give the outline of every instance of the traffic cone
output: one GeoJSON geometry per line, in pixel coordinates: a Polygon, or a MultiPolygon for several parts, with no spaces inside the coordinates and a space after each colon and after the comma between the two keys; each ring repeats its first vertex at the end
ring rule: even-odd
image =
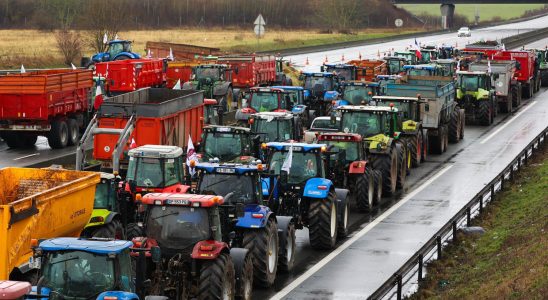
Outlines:
{"type": "Polygon", "coordinates": [[[358,55],[360,61],[361,59],[362,61],[362,56],[360,51],[359,53],[359,57],[358,55]]]}
{"type": "Polygon", "coordinates": [[[380,51],[378,48],[377,53],[377,57],[380,58],[380,51]]]}
{"type": "Polygon", "coordinates": [[[306,57],[306,61],[305,65],[309,65],[309,61],[308,57],[306,57]]]}
{"type": "Polygon", "coordinates": [[[324,62],[327,63],[328,63],[328,58],[326,54],[324,62]]]}
{"type": "Polygon", "coordinates": [[[344,54],[342,54],[341,61],[344,62],[345,60],[344,54]]]}

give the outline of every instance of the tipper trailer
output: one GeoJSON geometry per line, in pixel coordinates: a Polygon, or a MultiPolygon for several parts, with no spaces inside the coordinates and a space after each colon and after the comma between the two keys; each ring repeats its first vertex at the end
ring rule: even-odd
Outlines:
{"type": "Polygon", "coordinates": [[[95,68],[94,75],[98,77],[106,79],[106,90],[109,95],[114,95],[134,91],[148,87],[161,87],[165,85],[166,81],[167,61],[162,59],[132,59],[130,60],[120,60],[108,62],[104,62],[95,64],[95,68]]]}

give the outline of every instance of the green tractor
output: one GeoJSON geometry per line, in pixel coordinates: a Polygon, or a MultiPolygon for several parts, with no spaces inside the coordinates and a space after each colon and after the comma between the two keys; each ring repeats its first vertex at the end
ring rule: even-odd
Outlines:
{"type": "Polygon", "coordinates": [[[182,87],[183,90],[200,90],[204,91],[204,98],[216,99],[224,112],[234,111],[240,104],[239,95],[235,95],[232,85],[232,70],[227,65],[221,64],[207,64],[203,65],[199,65],[193,68],[193,73],[190,81],[184,83],[182,87]]]}
{"type": "Polygon", "coordinates": [[[356,133],[361,135],[365,141],[368,157],[372,165],[373,169],[381,171],[382,175],[383,193],[387,195],[391,195],[395,193],[397,189],[403,188],[411,161],[411,155],[406,140],[401,139],[403,114],[395,107],[373,106],[353,106],[345,105],[337,108],[331,118],[333,123],[335,120],[335,115],[339,113],[341,120],[341,131],[348,133],[356,133]]]}
{"type": "Polygon", "coordinates": [[[457,91],[456,96],[459,107],[464,108],[466,113],[466,118],[473,122],[475,121],[482,125],[487,126],[492,124],[497,112],[495,89],[492,85],[492,74],[484,71],[457,71],[457,91]]]}
{"type": "Polygon", "coordinates": [[[537,61],[539,65],[540,74],[541,82],[541,86],[546,87],[548,86],[548,48],[540,50],[536,50],[537,56],[537,61]]]}
{"type": "Polygon", "coordinates": [[[419,63],[416,52],[414,51],[402,51],[400,52],[396,52],[395,51],[394,56],[399,57],[401,57],[407,60],[407,64],[410,65],[414,65],[419,63]]]}
{"type": "Polygon", "coordinates": [[[218,162],[223,162],[244,163],[252,161],[259,157],[260,137],[253,133],[249,128],[234,126],[221,126],[211,125],[203,128],[202,141],[197,147],[197,151],[200,161],[207,162],[210,160],[218,160],[218,162]]]}

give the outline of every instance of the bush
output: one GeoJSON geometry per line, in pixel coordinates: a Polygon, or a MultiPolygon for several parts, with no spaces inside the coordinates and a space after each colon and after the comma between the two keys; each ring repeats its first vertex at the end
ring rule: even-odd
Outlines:
{"type": "Polygon", "coordinates": [[[64,64],[71,65],[74,61],[74,60],[81,56],[82,44],[82,39],[78,33],[66,30],[61,30],[63,31],[58,31],[55,35],[58,50],[61,52],[64,58],[64,64]]]}

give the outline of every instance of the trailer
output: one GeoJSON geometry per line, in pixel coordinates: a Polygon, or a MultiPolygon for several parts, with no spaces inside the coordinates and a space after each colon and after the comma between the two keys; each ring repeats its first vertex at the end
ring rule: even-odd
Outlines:
{"type": "Polygon", "coordinates": [[[522,97],[526,99],[531,98],[536,91],[540,88],[539,84],[540,78],[540,72],[536,66],[536,55],[531,51],[514,51],[506,50],[498,52],[493,56],[493,60],[515,60],[519,67],[514,74],[517,81],[521,83],[522,89],[522,97]]]}
{"type": "Polygon", "coordinates": [[[352,60],[347,63],[357,66],[356,80],[361,81],[374,81],[377,75],[388,75],[388,69],[386,61],[382,60],[367,59],[363,60],[352,60]]]}
{"type": "Polygon", "coordinates": [[[63,148],[77,143],[80,129],[85,128],[91,108],[90,90],[93,85],[92,72],[87,70],[57,69],[55,70],[44,70],[18,74],[9,74],[0,76],[0,135],[10,148],[25,148],[32,147],[36,142],[37,136],[42,135],[47,137],[51,148],[63,148]]]}
{"type": "Polygon", "coordinates": [[[2,168],[0,172],[0,280],[29,280],[33,271],[28,259],[32,257],[31,239],[39,239],[57,237],[78,237],[90,218],[93,208],[96,185],[100,180],[99,173],[50,169],[16,168],[2,168]]]}
{"type": "Polygon", "coordinates": [[[495,90],[495,95],[499,111],[505,113],[511,113],[514,107],[519,107],[521,100],[521,84],[513,77],[516,71],[516,61],[511,60],[505,61],[483,61],[471,63],[469,66],[469,71],[483,71],[485,72],[490,71],[493,75],[491,78],[491,84],[495,90]]]}
{"type": "Polygon", "coordinates": [[[114,95],[129,92],[148,87],[161,87],[165,86],[166,81],[167,61],[162,59],[134,59],[130,60],[123,60],[99,63],[95,64],[94,76],[105,78],[106,91],[108,95],[114,95]]]}
{"type": "Polygon", "coordinates": [[[266,86],[271,85],[276,82],[276,60],[275,56],[271,55],[245,54],[247,55],[233,55],[221,56],[217,59],[219,64],[227,64],[230,68],[234,70],[232,78],[232,84],[234,88],[246,89],[251,87],[260,86],[266,86]]]}
{"type": "Polygon", "coordinates": [[[93,136],[93,158],[101,163],[101,168],[106,171],[119,171],[127,168],[128,159],[126,155],[128,149],[144,145],[171,145],[186,148],[189,136],[195,144],[200,141],[204,119],[204,103],[203,92],[192,90],[177,90],[161,88],[148,88],[137,91],[109,98],[105,100],[103,104],[90,123],[78,145],[76,156],[76,168],[81,169],[85,162],[85,146],[93,136]]]}
{"type": "Polygon", "coordinates": [[[172,43],[160,42],[146,41],[146,47],[147,53],[153,58],[167,58],[171,53],[173,56],[175,61],[186,60],[193,60],[199,57],[208,56],[215,56],[223,54],[219,48],[208,47],[186,44],[180,44],[172,43]]]}

